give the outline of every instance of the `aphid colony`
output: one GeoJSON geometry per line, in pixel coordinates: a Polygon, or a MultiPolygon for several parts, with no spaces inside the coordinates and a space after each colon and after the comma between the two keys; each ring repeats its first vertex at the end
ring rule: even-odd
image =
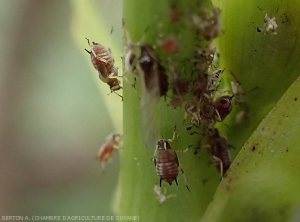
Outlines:
{"type": "MultiPolygon", "coordinates": [[[[204,134],[196,133],[200,141],[206,136],[206,144],[202,147],[208,147],[212,156],[212,161],[223,178],[231,164],[230,146],[228,141],[215,126],[216,122],[221,122],[232,112],[233,100],[244,104],[241,86],[238,81],[232,83],[232,94],[220,92],[219,87],[224,69],[217,68],[214,64],[216,57],[216,48],[208,44],[204,46],[195,46],[193,58],[189,58],[188,62],[192,65],[192,71],[190,75],[183,74],[169,56],[163,63],[157,52],[173,55],[180,53],[180,45],[175,36],[163,37],[156,42],[157,45],[144,42],[134,42],[127,37],[127,45],[123,57],[125,65],[123,77],[129,73],[134,74],[135,82],[131,85],[135,88],[136,80],[141,87],[141,96],[142,130],[147,148],[155,149],[153,158],[157,174],[160,180],[160,187],[163,180],[171,185],[175,181],[176,185],[179,169],[183,172],[175,150],[170,145],[171,140],[159,139],[161,135],[157,135],[159,125],[156,125],[157,106],[162,99],[171,107],[175,109],[180,108],[184,110],[185,114],[182,118],[187,124],[187,130],[194,128],[204,134]]],[[[93,65],[99,73],[99,78],[110,86],[111,93],[121,89],[117,69],[114,65],[114,60],[110,50],[101,45],[94,42],[91,45],[88,39],[91,50],[85,50],[90,54],[93,65]]],[[[211,13],[204,12],[200,15],[191,14],[191,23],[203,39],[211,40],[217,37],[221,32],[220,23],[220,9],[214,8],[211,13]]],[[[111,158],[115,150],[119,145],[120,134],[113,134],[100,148],[98,159],[104,163],[111,158]]],[[[170,22],[179,22],[182,15],[176,6],[172,5],[170,13],[170,22]]],[[[157,187],[153,189],[162,203],[168,198],[157,187]]]]}

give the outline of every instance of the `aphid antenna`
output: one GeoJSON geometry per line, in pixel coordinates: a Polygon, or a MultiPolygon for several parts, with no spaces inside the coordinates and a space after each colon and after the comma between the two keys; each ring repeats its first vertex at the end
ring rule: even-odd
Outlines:
{"type": "MultiPolygon", "coordinates": [[[[263,9],[258,6],[258,9],[261,11],[265,11],[263,12],[267,13],[267,11],[263,9]]],[[[279,9],[279,4],[278,6],[274,15],[278,13],[279,9]]]]}
{"type": "Polygon", "coordinates": [[[229,71],[230,73],[238,84],[241,85],[240,81],[238,79],[234,73],[230,70],[229,71]]]}
{"type": "Polygon", "coordinates": [[[189,145],[186,149],[182,150],[177,150],[174,152],[179,153],[184,153],[188,151],[193,145],[189,145]]]}
{"type": "Polygon", "coordinates": [[[167,140],[169,141],[167,142],[172,142],[176,139],[175,138],[179,136],[179,134],[176,134],[177,125],[174,125],[172,138],[167,140]]]}
{"type": "MultiPolygon", "coordinates": [[[[90,55],[92,53],[96,58],[97,56],[93,49],[92,48],[92,44],[91,46],[90,41],[87,37],[86,39],[88,43],[91,48],[91,51],[88,51],[86,48],[85,51],[87,51],[90,55]]],[[[91,43],[95,45],[97,43],[93,42],[91,43]]]]}

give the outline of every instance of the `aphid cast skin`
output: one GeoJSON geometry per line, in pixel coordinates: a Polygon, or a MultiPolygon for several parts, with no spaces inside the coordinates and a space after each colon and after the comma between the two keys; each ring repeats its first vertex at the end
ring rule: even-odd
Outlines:
{"type": "Polygon", "coordinates": [[[231,158],[231,154],[229,148],[230,146],[227,139],[222,135],[219,133],[218,129],[215,128],[211,130],[210,134],[207,139],[207,142],[209,146],[211,154],[212,154],[213,158],[213,162],[217,169],[220,173],[223,178],[230,166],[232,161],[231,158]]]}
{"type": "Polygon", "coordinates": [[[101,146],[98,153],[97,158],[101,163],[102,169],[103,171],[105,167],[105,164],[109,162],[113,157],[115,153],[116,149],[120,149],[121,147],[121,143],[122,137],[120,134],[116,133],[113,133],[109,135],[106,140],[101,146]]]}
{"type": "Polygon", "coordinates": [[[117,78],[118,74],[118,70],[117,69],[114,65],[114,59],[112,54],[111,51],[102,45],[94,42],[90,43],[89,39],[87,39],[88,43],[91,47],[91,51],[85,50],[89,53],[91,57],[91,61],[95,69],[98,71],[100,80],[103,82],[108,84],[112,92],[116,91],[121,89],[120,82],[117,78]]]}
{"type": "MultiPolygon", "coordinates": [[[[179,163],[178,158],[176,153],[171,147],[168,141],[169,140],[162,139],[157,141],[157,146],[153,157],[156,168],[157,175],[159,176],[160,180],[160,186],[161,188],[161,183],[164,179],[170,186],[174,180],[176,184],[177,186],[178,184],[177,180],[178,172],[178,168],[180,167],[180,168],[183,174],[184,172],[183,170],[179,165],[179,163]]],[[[190,191],[188,187],[189,186],[186,186],[189,191],[190,191]]]]}
{"type": "MultiPolygon", "coordinates": [[[[259,32],[263,32],[263,34],[267,34],[270,33],[274,35],[278,34],[277,33],[277,31],[276,31],[278,27],[278,25],[277,25],[275,16],[271,18],[268,13],[264,10],[258,7],[259,10],[264,11],[265,11],[264,24],[263,28],[258,28],[257,26],[257,31],[259,32]]],[[[275,14],[278,12],[279,8],[279,5],[278,7],[275,14]]]]}
{"type": "Polygon", "coordinates": [[[155,185],[154,188],[154,192],[156,193],[158,201],[159,201],[161,205],[162,204],[166,203],[168,199],[172,197],[176,197],[176,195],[174,194],[166,195],[166,190],[165,188],[163,193],[161,190],[161,187],[157,186],[159,185],[155,185]]]}

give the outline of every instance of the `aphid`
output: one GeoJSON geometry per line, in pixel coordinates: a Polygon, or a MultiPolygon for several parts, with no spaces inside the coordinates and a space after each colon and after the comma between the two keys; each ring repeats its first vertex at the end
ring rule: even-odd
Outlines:
{"type": "MultiPolygon", "coordinates": [[[[184,172],[183,170],[179,165],[179,163],[178,158],[176,153],[172,148],[169,143],[168,140],[162,139],[157,141],[157,146],[153,157],[156,168],[157,175],[159,176],[160,180],[160,188],[162,180],[166,181],[170,186],[174,180],[176,184],[177,186],[178,184],[177,180],[178,172],[178,168],[180,168],[184,176],[184,172]]],[[[187,189],[190,191],[188,186],[186,185],[187,189]]],[[[184,178],[186,182],[185,175],[184,177],[184,178]]]]}
{"type": "Polygon", "coordinates": [[[97,158],[101,163],[102,169],[103,171],[107,162],[108,163],[113,157],[115,153],[116,149],[120,149],[121,147],[121,141],[122,137],[120,134],[116,133],[111,133],[107,138],[107,139],[102,145],[99,150],[97,158]]]}
{"type": "Polygon", "coordinates": [[[158,201],[162,204],[166,203],[167,199],[171,198],[172,197],[176,197],[176,195],[175,194],[171,194],[167,196],[166,195],[166,190],[165,188],[163,193],[161,190],[161,186],[160,188],[158,185],[155,185],[154,188],[154,192],[156,193],[158,201]]]}
{"type": "Polygon", "coordinates": [[[160,96],[165,96],[168,90],[168,84],[166,72],[165,68],[161,65],[159,60],[155,54],[152,47],[148,44],[144,44],[140,45],[130,42],[128,47],[129,49],[125,57],[125,66],[126,72],[130,72],[134,74],[138,78],[142,78],[145,87],[147,91],[160,96]]]}
{"type": "Polygon", "coordinates": [[[224,120],[232,110],[232,100],[233,96],[220,96],[216,101],[212,103],[208,103],[204,104],[203,109],[203,116],[212,118],[213,119],[216,121],[220,122],[224,120]]]}
{"type": "Polygon", "coordinates": [[[227,139],[219,133],[218,129],[214,128],[210,133],[210,134],[207,139],[207,142],[209,146],[211,154],[212,154],[213,158],[213,162],[217,169],[220,173],[223,178],[230,166],[232,161],[231,158],[231,154],[229,148],[230,146],[227,139]]]}
{"type": "Polygon", "coordinates": [[[232,109],[232,98],[235,96],[221,96],[214,102],[214,106],[218,113],[220,118],[220,121],[222,121],[228,116],[232,109]]]}
{"type": "Polygon", "coordinates": [[[159,41],[158,42],[161,48],[164,52],[172,54],[176,54],[178,52],[179,48],[179,46],[176,39],[173,37],[168,37],[166,38],[165,38],[159,41]]]}
{"type": "Polygon", "coordinates": [[[133,72],[141,84],[142,90],[141,99],[142,121],[142,129],[146,146],[150,149],[155,146],[155,142],[157,137],[158,127],[158,123],[159,119],[157,114],[158,104],[160,97],[166,96],[168,89],[168,77],[165,68],[162,66],[158,57],[151,46],[147,44],[135,44],[131,42],[128,46],[129,50],[126,55],[125,60],[126,70],[133,72]]]}
{"type": "Polygon", "coordinates": [[[95,69],[98,71],[100,80],[103,82],[108,84],[111,90],[111,92],[113,92],[120,96],[120,95],[115,92],[116,91],[121,89],[120,82],[117,78],[118,74],[118,70],[117,69],[114,65],[114,59],[112,54],[111,51],[102,45],[94,42],[90,43],[89,39],[87,39],[88,43],[91,47],[91,51],[84,49],[90,54],[92,63],[95,69]]]}
{"type": "Polygon", "coordinates": [[[158,91],[159,96],[165,96],[168,90],[168,84],[166,72],[165,68],[161,65],[157,57],[156,57],[152,47],[146,44],[141,46],[141,56],[139,60],[139,63],[144,75],[144,81],[146,88],[148,92],[155,92],[155,95],[158,91]]]}

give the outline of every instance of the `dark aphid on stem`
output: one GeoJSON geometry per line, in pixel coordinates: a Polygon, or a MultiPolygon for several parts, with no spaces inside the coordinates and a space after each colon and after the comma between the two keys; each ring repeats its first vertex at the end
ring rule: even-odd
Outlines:
{"type": "Polygon", "coordinates": [[[230,150],[229,151],[230,146],[227,139],[222,135],[219,133],[218,129],[214,128],[215,129],[212,129],[207,139],[207,142],[209,146],[211,154],[212,154],[213,158],[213,162],[217,169],[220,173],[223,178],[230,166],[232,161],[231,159],[231,155],[230,150]]]}
{"type": "Polygon", "coordinates": [[[235,96],[221,96],[214,102],[214,106],[216,109],[219,115],[220,119],[220,121],[223,121],[230,113],[232,109],[232,98],[235,96]]]}
{"type": "Polygon", "coordinates": [[[222,96],[212,103],[208,103],[204,104],[202,111],[203,116],[207,118],[210,118],[216,121],[220,122],[224,120],[230,113],[232,109],[232,100],[233,96],[222,96]]]}
{"type": "MultiPolygon", "coordinates": [[[[90,54],[92,63],[95,69],[98,71],[100,80],[103,82],[108,84],[111,90],[111,92],[114,92],[121,89],[120,82],[117,78],[118,76],[118,71],[116,67],[114,65],[114,59],[112,54],[111,51],[102,45],[94,42],[90,43],[89,39],[87,39],[88,43],[91,47],[91,51],[84,49],[90,54]]],[[[120,95],[116,93],[116,94],[120,96],[120,95]]]]}
{"type": "Polygon", "coordinates": [[[151,45],[139,43],[134,43],[130,41],[127,45],[127,50],[125,58],[125,62],[126,72],[130,72],[134,74],[137,79],[140,83],[142,89],[141,96],[142,125],[142,129],[144,138],[146,145],[149,149],[153,148],[158,137],[157,133],[158,131],[158,125],[160,120],[158,115],[159,103],[160,98],[166,96],[168,89],[168,77],[165,68],[162,66],[158,57],[155,53],[151,45]]]}
{"type": "MultiPolygon", "coordinates": [[[[184,170],[180,167],[177,155],[175,151],[173,150],[168,141],[169,140],[162,139],[157,141],[157,146],[153,157],[156,168],[157,175],[159,176],[160,180],[160,187],[162,180],[166,181],[170,186],[174,180],[177,186],[178,184],[177,180],[178,172],[178,168],[180,168],[182,173],[184,174],[184,170]]],[[[188,186],[186,186],[189,191],[190,191],[188,186]]]]}
{"type": "Polygon", "coordinates": [[[139,61],[139,63],[144,75],[144,81],[146,88],[149,92],[154,91],[158,91],[160,97],[161,96],[165,96],[168,90],[168,79],[165,68],[160,64],[160,62],[154,52],[152,47],[149,45],[145,44],[141,46],[141,55],[139,61]]]}
{"type": "Polygon", "coordinates": [[[106,163],[108,163],[113,157],[115,153],[116,149],[120,149],[121,147],[121,141],[122,137],[120,134],[116,133],[113,133],[109,135],[107,139],[101,146],[98,153],[97,158],[101,163],[102,167],[102,170],[104,170],[106,163]]]}

